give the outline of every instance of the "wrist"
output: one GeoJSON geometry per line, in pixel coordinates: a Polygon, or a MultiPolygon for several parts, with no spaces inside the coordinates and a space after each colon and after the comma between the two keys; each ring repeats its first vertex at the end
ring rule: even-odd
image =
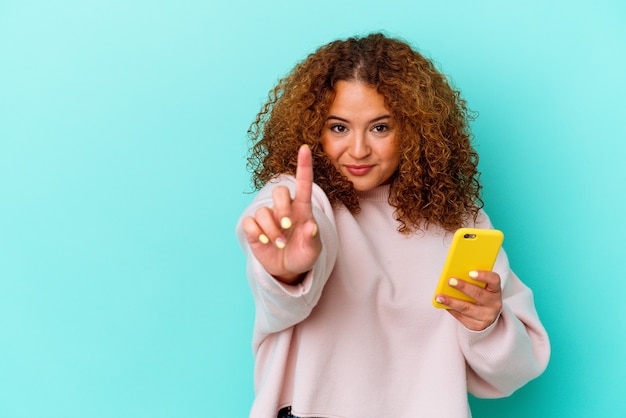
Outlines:
{"type": "Polygon", "coordinates": [[[282,283],[289,285],[296,285],[302,282],[306,276],[307,272],[303,272],[305,273],[297,273],[281,275],[280,276],[276,275],[272,275],[276,280],[282,283]]]}

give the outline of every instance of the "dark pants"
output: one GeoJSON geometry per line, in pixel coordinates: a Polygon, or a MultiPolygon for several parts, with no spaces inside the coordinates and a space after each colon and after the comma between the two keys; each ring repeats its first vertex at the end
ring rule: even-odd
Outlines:
{"type": "Polygon", "coordinates": [[[277,418],[298,418],[291,414],[291,408],[289,405],[288,407],[282,408],[278,413],[277,418]]]}
{"type": "Polygon", "coordinates": [[[291,406],[287,406],[289,407],[282,408],[278,413],[277,418],[298,418],[298,417],[291,414],[291,406]]]}

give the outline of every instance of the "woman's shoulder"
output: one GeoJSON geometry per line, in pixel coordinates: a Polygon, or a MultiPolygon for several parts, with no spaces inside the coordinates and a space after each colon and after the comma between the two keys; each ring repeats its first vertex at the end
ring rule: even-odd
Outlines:
{"type": "Polygon", "coordinates": [[[289,188],[295,188],[296,179],[294,175],[288,174],[279,174],[270,179],[261,189],[260,192],[264,190],[271,190],[276,187],[281,185],[285,186],[289,188]]]}
{"type": "MultiPolygon", "coordinates": [[[[271,198],[273,189],[280,186],[283,186],[288,188],[293,199],[295,195],[296,185],[296,177],[290,174],[279,174],[268,181],[258,192],[256,200],[267,198],[271,198]]],[[[312,202],[314,206],[320,206],[330,208],[331,205],[326,194],[320,186],[313,182],[312,187],[312,202]]]]}
{"type": "Polygon", "coordinates": [[[471,222],[469,224],[476,228],[487,229],[493,229],[494,227],[487,213],[482,209],[481,208],[477,214],[476,218],[473,222],[473,226],[471,222]]]}

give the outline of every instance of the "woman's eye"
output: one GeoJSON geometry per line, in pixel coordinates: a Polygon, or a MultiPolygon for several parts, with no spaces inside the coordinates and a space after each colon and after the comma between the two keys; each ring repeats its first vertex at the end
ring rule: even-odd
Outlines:
{"type": "Polygon", "coordinates": [[[385,132],[389,130],[389,126],[385,124],[377,124],[379,125],[375,125],[372,129],[372,131],[380,133],[385,132]]]}
{"type": "Polygon", "coordinates": [[[330,126],[331,131],[335,132],[336,133],[342,133],[346,131],[348,129],[343,125],[337,124],[330,126]]]}

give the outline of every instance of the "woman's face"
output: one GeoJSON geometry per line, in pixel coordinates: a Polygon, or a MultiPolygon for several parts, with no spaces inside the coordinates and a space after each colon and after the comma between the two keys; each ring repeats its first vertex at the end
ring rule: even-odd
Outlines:
{"type": "Polygon", "coordinates": [[[367,191],[388,182],[398,167],[400,160],[399,140],[396,136],[396,129],[391,113],[385,106],[383,96],[370,86],[360,82],[338,81],[335,87],[335,98],[331,105],[322,134],[322,148],[338,170],[350,180],[357,191],[367,191]]]}

